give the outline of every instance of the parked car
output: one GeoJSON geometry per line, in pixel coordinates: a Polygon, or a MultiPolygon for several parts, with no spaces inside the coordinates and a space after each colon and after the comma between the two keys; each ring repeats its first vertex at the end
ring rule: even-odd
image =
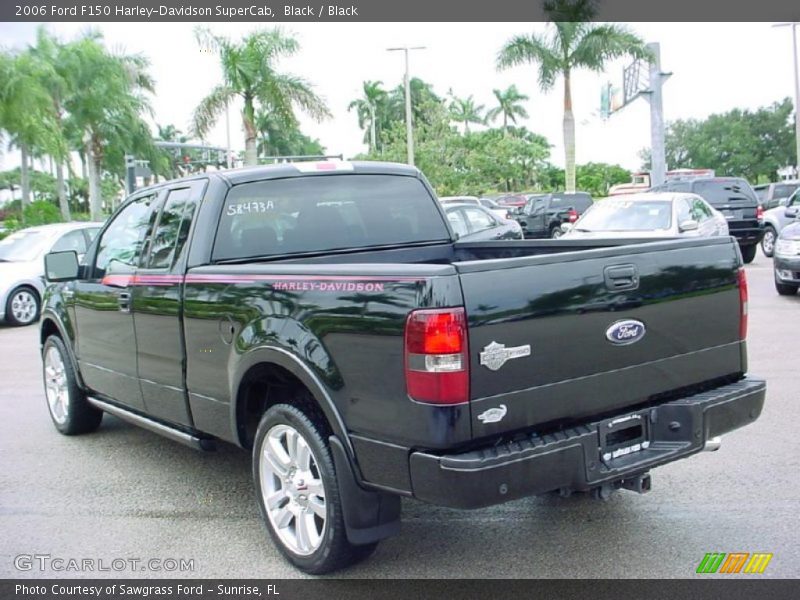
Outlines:
{"type": "Polygon", "coordinates": [[[800,186],[800,181],[786,181],[757,185],[753,188],[757,195],[762,208],[766,211],[780,206],[784,206],[792,195],[800,186]]]}
{"type": "MultiPolygon", "coordinates": [[[[587,240],[574,243],[474,242],[457,239],[429,184],[416,168],[400,164],[331,162],[287,164],[207,173],[138,190],[116,210],[79,265],[75,251],[49,253],[45,260],[49,280],[40,331],[46,403],[56,430],[68,436],[97,430],[107,412],[202,451],[226,441],[251,451],[256,500],[272,541],[291,563],[310,573],[330,572],[368,557],[381,539],[399,533],[401,496],[455,508],[477,508],[553,491],[583,491],[606,497],[617,488],[648,492],[652,468],[719,447],[718,436],[753,422],[762,411],[767,384],[746,374],[747,280],[733,239],[721,237],[633,244],[618,240],[587,240]],[[295,222],[279,239],[271,224],[276,216],[295,222]]],[[[63,463],[64,473],[80,472],[63,463]]]]}
{"type": "Polygon", "coordinates": [[[515,220],[501,219],[490,210],[480,205],[446,203],[445,210],[448,220],[453,230],[461,240],[477,241],[523,239],[523,234],[520,226],[515,220]]]}
{"type": "Polygon", "coordinates": [[[754,191],[745,179],[732,177],[715,177],[668,181],[661,185],[651,188],[652,192],[677,192],[694,193],[704,198],[710,205],[723,214],[728,221],[729,231],[738,241],[745,264],[754,261],[757,247],[761,241],[764,233],[763,218],[763,210],[754,191]]]}
{"type": "MultiPolygon", "coordinates": [[[[787,208],[800,208],[800,189],[798,189],[787,199],[785,199],[785,204],[768,210],[764,212],[764,232],[761,244],[762,251],[766,257],[773,257],[774,247],[779,235],[786,226],[791,224],[795,221],[795,216],[787,216],[787,208]]],[[[793,215],[794,211],[788,211],[788,215],[793,215]]]]}
{"type": "Polygon", "coordinates": [[[561,225],[565,223],[574,223],[593,203],[592,197],[587,192],[577,192],[575,193],[554,193],[529,195],[525,205],[512,215],[521,225],[525,238],[559,238],[563,233],[561,225]]]}
{"type": "Polygon", "coordinates": [[[789,217],[796,220],[782,229],[775,244],[773,262],[776,291],[782,295],[795,295],[800,285],[800,222],[796,221],[800,210],[795,206],[784,208],[789,217]]]}
{"type": "Polygon", "coordinates": [[[645,193],[611,197],[597,203],[589,210],[565,233],[565,237],[578,238],[628,237],[632,238],[663,237],[709,237],[729,235],[727,220],[698,195],[681,193],[645,193]]]}
{"type": "Polygon", "coordinates": [[[37,320],[40,312],[42,295],[45,289],[43,256],[47,253],[53,251],[75,250],[78,255],[82,257],[88,245],[99,230],[102,223],[66,223],[40,226],[19,230],[0,241],[0,320],[12,325],[29,325],[37,320]]]}
{"type": "Polygon", "coordinates": [[[501,205],[491,198],[481,197],[479,200],[480,204],[485,208],[489,210],[498,217],[503,220],[514,220],[509,215],[509,208],[501,205]]]}
{"type": "Polygon", "coordinates": [[[512,209],[524,206],[527,200],[526,194],[505,194],[493,199],[501,206],[512,209]]]}

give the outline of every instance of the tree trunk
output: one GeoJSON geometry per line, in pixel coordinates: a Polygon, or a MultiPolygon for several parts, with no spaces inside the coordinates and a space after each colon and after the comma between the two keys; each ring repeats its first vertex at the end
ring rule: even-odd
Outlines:
{"type": "Polygon", "coordinates": [[[508,117],[507,113],[503,110],[503,126],[504,136],[508,136],[508,117]]]}
{"type": "Polygon", "coordinates": [[[376,125],[375,121],[376,117],[375,112],[375,106],[371,103],[369,104],[370,112],[370,153],[376,152],[376,125]]]}
{"type": "Polygon", "coordinates": [[[575,124],[572,109],[570,71],[564,72],[564,109],[563,128],[565,159],[565,185],[567,193],[573,193],[576,189],[575,141],[575,124]]]}
{"type": "Polygon", "coordinates": [[[102,195],[100,179],[101,165],[100,167],[101,158],[98,154],[92,139],[87,143],[86,154],[86,159],[87,173],[89,181],[89,203],[91,219],[94,221],[102,221],[102,195]]]}
{"type": "Polygon", "coordinates": [[[255,126],[255,119],[253,101],[254,100],[246,95],[242,114],[245,133],[245,158],[244,162],[245,166],[255,166],[258,164],[256,143],[257,133],[255,126]]]}
{"type": "Polygon", "coordinates": [[[66,221],[71,221],[70,209],[68,204],[65,184],[63,164],[60,159],[55,159],[55,166],[56,174],[57,192],[58,200],[62,218],[66,221]]]}
{"type": "Polygon", "coordinates": [[[23,222],[24,220],[24,209],[31,203],[31,191],[29,169],[29,162],[28,149],[26,144],[22,143],[19,145],[21,157],[21,168],[20,172],[22,196],[21,199],[21,206],[23,213],[23,222]]]}

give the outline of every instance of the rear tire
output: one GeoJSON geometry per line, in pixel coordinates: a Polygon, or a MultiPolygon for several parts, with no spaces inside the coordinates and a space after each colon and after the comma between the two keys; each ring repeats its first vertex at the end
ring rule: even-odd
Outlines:
{"type": "Polygon", "coordinates": [[[773,256],[775,243],[777,239],[777,234],[773,226],[767,225],[764,231],[764,235],[761,242],[762,251],[765,256],[770,258],[773,256]]]}
{"type": "Polygon", "coordinates": [[[788,296],[793,296],[797,293],[799,285],[794,284],[787,284],[779,282],[776,278],[775,283],[775,288],[779,295],[788,296]]]}
{"type": "Polygon", "coordinates": [[[748,264],[752,263],[756,255],[757,246],[755,244],[753,245],[743,246],[740,248],[744,263],[748,264]]]}
{"type": "Polygon", "coordinates": [[[8,296],[5,308],[5,318],[9,325],[16,326],[26,326],[38,321],[41,305],[38,293],[32,288],[28,286],[20,286],[12,291],[8,296]]]}
{"type": "Polygon", "coordinates": [[[273,542],[288,561],[306,573],[323,574],[347,567],[368,557],[377,548],[377,543],[360,546],[351,544],[347,538],[340,495],[332,456],[321,427],[295,406],[279,404],[268,409],[263,416],[256,433],[253,450],[253,474],[257,498],[262,517],[273,542]]]}
{"type": "Polygon", "coordinates": [[[98,428],[102,420],[103,412],[88,403],[85,395],[78,385],[76,376],[63,341],[58,336],[52,335],[46,339],[43,349],[43,375],[48,408],[50,415],[57,430],[64,435],[77,435],[92,432],[98,428]]]}
{"type": "Polygon", "coordinates": [[[550,236],[552,239],[556,239],[560,238],[563,234],[563,232],[560,226],[556,226],[551,229],[551,233],[550,236]]]}

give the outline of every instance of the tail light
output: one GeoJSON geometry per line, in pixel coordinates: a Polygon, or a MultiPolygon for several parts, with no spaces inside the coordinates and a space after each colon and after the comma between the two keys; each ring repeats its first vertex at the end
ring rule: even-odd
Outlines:
{"type": "Polygon", "coordinates": [[[574,209],[570,209],[568,215],[569,223],[574,223],[577,221],[578,217],[578,212],[574,209]]]}
{"type": "Polygon", "coordinates": [[[748,326],[748,288],[746,274],[744,268],[740,268],[738,272],[738,281],[740,305],[740,319],[739,336],[741,340],[746,339],[748,326]]]}
{"type": "Polygon", "coordinates": [[[763,221],[764,217],[764,209],[762,205],[758,205],[757,207],[756,216],[758,221],[763,221]]]}
{"type": "Polygon", "coordinates": [[[454,308],[412,311],[409,315],[405,326],[404,347],[405,376],[408,396],[417,402],[448,405],[466,403],[469,399],[468,349],[465,310],[460,307],[454,308]]]}

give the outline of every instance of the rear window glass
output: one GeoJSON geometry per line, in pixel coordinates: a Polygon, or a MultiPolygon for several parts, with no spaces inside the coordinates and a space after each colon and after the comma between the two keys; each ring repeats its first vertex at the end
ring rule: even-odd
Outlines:
{"type": "Polygon", "coordinates": [[[592,203],[591,197],[587,194],[574,194],[576,195],[560,196],[554,196],[552,199],[550,204],[551,208],[573,207],[577,210],[582,211],[586,210],[592,203]]]}
{"type": "Polygon", "coordinates": [[[721,180],[701,181],[695,182],[693,187],[692,192],[701,196],[708,202],[713,205],[717,205],[726,204],[731,201],[751,200],[753,203],[757,203],[757,199],[753,191],[748,182],[742,179],[734,179],[732,180],[721,180]]]}
{"type": "Polygon", "coordinates": [[[218,228],[213,255],[214,260],[279,255],[444,240],[449,239],[450,235],[432,197],[418,179],[406,176],[378,175],[330,175],[262,181],[235,186],[227,195],[218,228]]]}

